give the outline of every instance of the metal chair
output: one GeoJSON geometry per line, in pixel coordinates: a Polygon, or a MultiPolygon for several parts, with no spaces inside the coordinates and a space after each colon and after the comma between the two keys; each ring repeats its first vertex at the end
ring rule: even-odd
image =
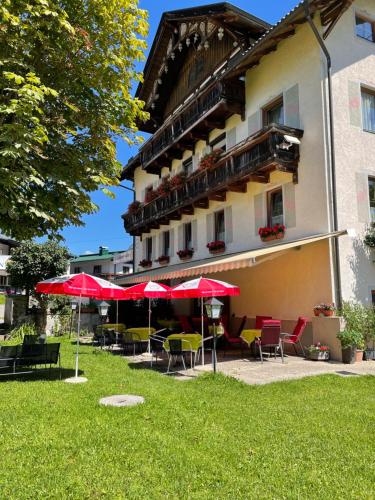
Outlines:
{"type": "Polygon", "coordinates": [[[167,352],[169,360],[168,361],[168,365],[167,374],[170,373],[170,366],[173,359],[177,362],[177,360],[180,356],[185,371],[186,367],[184,356],[188,351],[183,349],[183,343],[186,343],[190,345],[191,368],[193,368],[193,357],[192,355],[193,351],[191,343],[185,339],[168,339],[169,348],[167,352]]]}
{"type": "Polygon", "coordinates": [[[299,317],[295,328],[294,329],[293,333],[281,333],[283,346],[287,344],[293,345],[296,355],[298,355],[296,345],[299,344],[302,352],[303,356],[305,356],[304,348],[301,342],[301,337],[306,327],[308,322],[308,318],[304,317],[299,317]]]}
{"type": "Polygon", "coordinates": [[[135,356],[136,346],[142,345],[141,344],[141,339],[138,334],[134,333],[127,332],[123,332],[121,344],[125,353],[126,348],[131,347],[133,348],[133,356],[135,356]],[[135,337],[139,337],[136,340],[135,337]]]}
{"type": "Polygon", "coordinates": [[[158,355],[162,353],[163,351],[163,344],[165,341],[165,337],[159,336],[154,334],[150,336],[150,342],[151,362],[151,368],[153,365],[153,361],[154,357],[155,359],[156,364],[158,360],[158,355]]]}
{"type": "Polygon", "coordinates": [[[263,364],[263,352],[262,348],[267,347],[274,348],[275,360],[276,358],[277,350],[280,350],[281,354],[282,362],[284,362],[284,358],[282,342],[281,335],[281,322],[277,320],[263,320],[262,332],[261,337],[256,339],[255,342],[259,349],[261,361],[263,364]]]}

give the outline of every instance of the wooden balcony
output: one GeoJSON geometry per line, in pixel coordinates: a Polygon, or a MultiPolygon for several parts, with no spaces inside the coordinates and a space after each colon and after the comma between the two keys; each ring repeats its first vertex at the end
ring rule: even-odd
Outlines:
{"type": "MultiPolygon", "coordinates": [[[[210,132],[215,128],[224,129],[226,120],[235,113],[243,115],[245,103],[245,90],[243,82],[216,81],[204,91],[193,97],[167,121],[165,125],[158,131],[144,144],[135,160],[149,173],[159,174],[162,167],[170,167],[173,159],[181,159],[185,150],[193,150],[196,140],[207,140],[210,132]]],[[[124,170],[123,177],[127,178],[127,167],[131,170],[132,159],[124,170]]]]}
{"type": "Polygon", "coordinates": [[[209,208],[209,200],[225,201],[227,191],[245,193],[247,189],[247,183],[251,181],[255,182],[268,183],[270,174],[274,170],[291,173],[296,183],[298,179],[298,165],[300,156],[299,139],[304,135],[302,130],[273,124],[261,130],[224,153],[212,169],[194,172],[180,188],[173,189],[166,195],[158,197],[151,202],[142,206],[136,213],[127,213],[123,215],[125,230],[132,235],[139,236],[144,233],[148,233],[152,229],[157,229],[162,225],[168,225],[170,220],[180,220],[183,214],[193,215],[195,208],[209,208]],[[298,140],[291,142],[284,136],[290,136],[298,140]]]}

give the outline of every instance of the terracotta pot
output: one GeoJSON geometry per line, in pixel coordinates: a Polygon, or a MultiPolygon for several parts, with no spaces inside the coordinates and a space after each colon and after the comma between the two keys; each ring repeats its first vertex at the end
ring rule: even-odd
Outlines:
{"type": "Polygon", "coordinates": [[[314,309],[314,315],[317,317],[319,317],[322,311],[319,309],[314,309]]]}
{"type": "Polygon", "coordinates": [[[165,265],[169,263],[170,259],[168,258],[164,259],[161,259],[157,262],[161,265],[165,265]]]}
{"type": "Polygon", "coordinates": [[[331,310],[323,310],[324,316],[328,317],[332,317],[333,316],[335,311],[331,310]]]}
{"type": "Polygon", "coordinates": [[[192,255],[189,255],[184,257],[180,257],[178,258],[182,261],[187,261],[192,259],[192,255]]]}
{"type": "Polygon", "coordinates": [[[266,242],[271,241],[276,239],[276,235],[268,235],[270,236],[262,237],[261,236],[261,240],[264,242],[266,242]]]}
{"type": "Polygon", "coordinates": [[[209,252],[212,254],[220,254],[224,252],[225,252],[225,247],[218,249],[209,249],[209,252]]]}
{"type": "Polygon", "coordinates": [[[363,351],[361,350],[356,350],[355,358],[355,362],[359,362],[363,361],[363,351]]]}

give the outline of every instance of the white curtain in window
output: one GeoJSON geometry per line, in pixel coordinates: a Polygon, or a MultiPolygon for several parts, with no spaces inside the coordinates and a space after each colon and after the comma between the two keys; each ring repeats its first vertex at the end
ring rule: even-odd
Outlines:
{"type": "Polygon", "coordinates": [[[375,132],[375,94],[371,94],[366,92],[362,92],[363,119],[363,128],[368,131],[372,131],[375,132]]]}

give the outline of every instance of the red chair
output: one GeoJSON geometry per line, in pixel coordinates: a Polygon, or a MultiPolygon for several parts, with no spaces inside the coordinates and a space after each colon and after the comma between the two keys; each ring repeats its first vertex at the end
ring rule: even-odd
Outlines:
{"type": "Polygon", "coordinates": [[[263,321],[268,320],[272,320],[272,317],[268,316],[256,316],[255,321],[255,329],[260,330],[261,330],[263,325],[263,321]]]}
{"type": "Polygon", "coordinates": [[[305,356],[304,348],[301,342],[301,337],[306,327],[308,322],[308,318],[304,317],[299,317],[295,328],[294,329],[293,333],[282,333],[282,341],[283,345],[285,344],[289,344],[294,346],[295,353],[298,355],[296,344],[300,344],[299,345],[302,351],[303,356],[305,356]]]}
{"type": "Polygon", "coordinates": [[[274,347],[275,358],[278,349],[281,353],[282,362],[284,362],[283,348],[282,344],[281,335],[281,321],[277,320],[264,320],[262,327],[262,333],[261,337],[256,339],[255,342],[259,349],[262,364],[263,362],[263,347],[274,347]]]}
{"type": "MultiPolygon", "coordinates": [[[[245,344],[243,340],[240,336],[231,336],[228,332],[224,325],[224,337],[227,344],[232,347],[237,347],[241,349],[241,356],[243,356],[243,352],[245,344]]],[[[224,352],[224,358],[226,354],[226,349],[224,352]]],[[[238,333],[241,334],[240,330],[238,333]]]]}

